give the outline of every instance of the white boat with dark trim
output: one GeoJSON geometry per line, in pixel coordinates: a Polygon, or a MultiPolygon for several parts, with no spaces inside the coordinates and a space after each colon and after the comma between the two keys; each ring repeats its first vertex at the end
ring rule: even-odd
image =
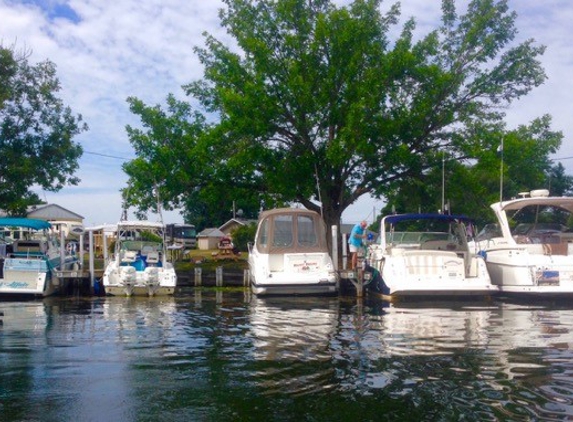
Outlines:
{"type": "Polygon", "coordinates": [[[549,190],[535,190],[528,193],[521,194],[521,198],[495,203],[491,205],[498,221],[498,232],[492,231],[488,237],[478,243],[486,258],[486,264],[493,283],[505,294],[540,296],[573,296],[573,197],[559,197],[549,196],[549,190]]]}
{"type": "Polygon", "coordinates": [[[53,231],[50,223],[44,220],[6,217],[0,219],[0,297],[19,296],[42,297],[66,292],[67,288],[73,277],[79,277],[81,261],[77,255],[68,251],[64,247],[60,247],[59,239],[53,231]]]}
{"type": "Polygon", "coordinates": [[[369,246],[367,256],[368,268],[373,273],[367,288],[391,297],[404,296],[466,296],[470,297],[489,296],[498,292],[498,288],[492,284],[483,258],[470,248],[468,242],[474,232],[472,219],[459,215],[431,214],[400,214],[384,216],[381,222],[380,242],[369,246]]]}
{"type": "Polygon", "coordinates": [[[176,288],[177,280],[175,269],[172,263],[168,261],[167,253],[163,236],[163,224],[158,222],[140,221],[122,221],[118,223],[114,251],[106,266],[103,277],[103,284],[106,294],[129,296],[145,296],[168,295],[173,294],[176,288]]]}
{"type": "Polygon", "coordinates": [[[334,294],[338,292],[339,281],[328,249],[325,224],[321,216],[316,212],[304,209],[281,208],[265,211],[260,215],[254,244],[249,244],[249,277],[252,290],[256,295],[271,294],[334,294]]]}

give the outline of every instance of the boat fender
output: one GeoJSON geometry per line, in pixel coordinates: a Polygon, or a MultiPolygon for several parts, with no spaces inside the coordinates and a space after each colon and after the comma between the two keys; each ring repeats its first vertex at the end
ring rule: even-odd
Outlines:
{"type": "Polygon", "coordinates": [[[481,256],[484,260],[485,262],[487,259],[487,252],[483,250],[481,250],[476,254],[479,256],[481,256]]]}

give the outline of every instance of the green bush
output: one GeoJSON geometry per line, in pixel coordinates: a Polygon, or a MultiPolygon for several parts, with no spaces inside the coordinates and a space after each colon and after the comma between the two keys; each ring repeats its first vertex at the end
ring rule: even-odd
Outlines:
{"type": "Polygon", "coordinates": [[[252,223],[247,225],[239,227],[232,232],[231,235],[233,240],[233,244],[242,252],[248,252],[247,242],[254,242],[255,235],[256,231],[256,224],[252,223]]]}

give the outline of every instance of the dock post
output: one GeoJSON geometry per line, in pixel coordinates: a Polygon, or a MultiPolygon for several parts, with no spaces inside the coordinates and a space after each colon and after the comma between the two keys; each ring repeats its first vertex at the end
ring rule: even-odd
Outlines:
{"type": "Polygon", "coordinates": [[[347,269],[348,258],[348,254],[347,252],[348,248],[347,243],[347,236],[345,232],[342,236],[342,266],[343,270],[347,269]]]}
{"type": "Polygon", "coordinates": [[[336,225],[332,225],[331,227],[332,241],[332,258],[335,272],[339,269],[338,263],[338,240],[337,242],[338,236],[338,226],[336,225]]]}
{"type": "MultiPolygon", "coordinates": [[[[61,228],[59,233],[60,249],[60,263],[59,270],[62,271],[66,270],[65,265],[66,257],[66,253],[65,234],[64,232],[61,228]]],[[[63,279],[61,282],[63,283],[63,279]]]]}
{"type": "Polygon", "coordinates": [[[197,266],[194,270],[194,283],[195,287],[198,287],[202,285],[202,268],[198,267],[197,266]]]}
{"type": "Polygon", "coordinates": [[[247,269],[245,269],[243,275],[243,287],[248,287],[249,285],[249,270],[247,269]]]}
{"type": "Polygon", "coordinates": [[[92,294],[94,293],[95,289],[95,267],[94,262],[93,231],[89,230],[88,234],[89,250],[89,265],[90,285],[90,289],[92,294]]]}
{"type": "Polygon", "coordinates": [[[102,244],[104,264],[108,259],[108,251],[107,238],[105,234],[105,230],[103,228],[102,231],[102,244]]]}
{"type": "Polygon", "coordinates": [[[84,247],[84,231],[82,231],[79,235],[79,262],[80,268],[83,272],[84,266],[84,252],[85,254],[84,247]]]}
{"type": "Polygon", "coordinates": [[[221,266],[217,267],[216,268],[216,287],[222,287],[223,285],[223,267],[221,266]]]}
{"type": "Polygon", "coordinates": [[[364,288],[363,277],[361,273],[361,271],[359,271],[357,282],[355,285],[356,286],[356,290],[357,298],[362,298],[364,293],[364,288]]]}

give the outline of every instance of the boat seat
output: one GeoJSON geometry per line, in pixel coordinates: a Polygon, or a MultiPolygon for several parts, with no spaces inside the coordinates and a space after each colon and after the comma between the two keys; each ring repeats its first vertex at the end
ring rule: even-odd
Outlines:
{"type": "Polygon", "coordinates": [[[145,255],[150,255],[148,254],[155,251],[153,246],[148,245],[144,245],[142,249],[142,254],[145,255]]]}
{"type": "Polygon", "coordinates": [[[121,260],[121,262],[128,263],[132,263],[136,261],[137,257],[137,253],[135,251],[131,251],[127,250],[129,251],[125,251],[121,260]]]}
{"type": "Polygon", "coordinates": [[[38,253],[42,252],[42,253],[46,251],[45,245],[42,241],[38,240],[16,240],[12,245],[12,251],[15,253],[38,253]]]}
{"type": "Polygon", "coordinates": [[[146,263],[149,265],[150,264],[157,264],[159,261],[159,254],[157,251],[153,251],[147,253],[146,263]]]}

